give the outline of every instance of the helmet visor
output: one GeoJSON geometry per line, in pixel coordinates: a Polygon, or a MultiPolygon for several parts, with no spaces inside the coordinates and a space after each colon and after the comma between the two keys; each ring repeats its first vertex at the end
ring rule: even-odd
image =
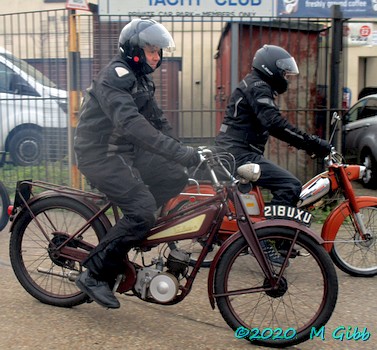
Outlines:
{"type": "Polygon", "coordinates": [[[147,45],[157,47],[165,51],[171,52],[175,50],[175,44],[173,39],[168,30],[164,26],[159,23],[154,23],[153,25],[149,26],[141,31],[138,38],[139,40],[138,45],[143,48],[147,45]]]}
{"type": "Polygon", "coordinates": [[[276,66],[280,69],[284,71],[286,75],[295,75],[299,74],[298,66],[297,65],[294,58],[293,57],[289,57],[289,58],[278,59],[276,62],[276,66]]]}

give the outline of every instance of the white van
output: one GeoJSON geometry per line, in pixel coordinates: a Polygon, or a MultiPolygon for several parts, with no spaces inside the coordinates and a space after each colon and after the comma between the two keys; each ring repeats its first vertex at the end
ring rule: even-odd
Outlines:
{"type": "Polygon", "coordinates": [[[67,91],[57,89],[53,83],[39,71],[24,61],[16,57],[1,47],[0,50],[0,163],[5,162],[7,152],[10,159],[14,164],[23,166],[39,164],[43,160],[57,160],[67,153],[67,91]]]}

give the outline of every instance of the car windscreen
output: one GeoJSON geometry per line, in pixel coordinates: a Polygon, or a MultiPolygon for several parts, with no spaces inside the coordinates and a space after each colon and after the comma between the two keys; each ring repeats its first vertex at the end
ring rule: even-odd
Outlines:
{"type": "Polygon", "coordinates": [[[34,67],[25,61],[16,57],[13,55],[8,53],[2,52],[0,52],[0,56],[1,55],[8,60],[17,67],[32,77],[38,82],[43,85],[52,88],[56,88],[56,84],[54,83],[49,79],[42,73],[34,67]]]}

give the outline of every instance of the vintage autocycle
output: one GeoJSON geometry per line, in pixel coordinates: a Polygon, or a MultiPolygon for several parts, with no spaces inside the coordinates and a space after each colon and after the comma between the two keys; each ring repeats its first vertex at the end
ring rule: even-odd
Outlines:
{"type": "MultiPolygon", "coordinates": [[[[119,293],[135,296],[145,301],[164,305],[175,304],[183,300],[189,293],[203,261],[214,242],[224,217],[232,217],[238,223],[239,231],[231,236],[221,245],[208,272],[208,296],[212,308],[217,306],[226,323],[241,337],[260,345],[280,348],[293,345],[309,339],[312,326],[318,329],[328,321],[335,307],[338,293],[338,283],[335,267],[322,245],[323,240],[317,235],[298,217],[297,221],[280,219],[251,222],[240,194],[249,192],[252,184],[260,175],[259,165],[248,164],[237,169],[238,175],[225,182],[218,181],[214,169],[216,164],[221,163],[221,154],[216,154],[208,149],[202,149],[202,161],[212,174],[215,194],[193,205],[160,217],[145,239],[124,258],[124,272],[114,282],[113,290],[119,293]],[[189,266],[190,252],[179,249],[169,249],[168,242],[199,238],[205,242],[194,266],[189,266]],[[267,241],[285,258],[282,267],[273,266],[265,255],[261,244],[267,241]],[[234,210],[227,205],[234,202],[234,210]]],[[[109,202],[98,204],[106,198],[97,193],[72,189],[42,182],[26,180],[18,183],[11,217],[10,258],[15,275],[26,291],[41,302],[62,307],[72,307],[88,301],[88,297],[75,286],[75,279],[82,270],[81,262],[118,218],[116,207],[109,202]]],[[[272,210],[292,212],[292,216],[297,216],[300,209],[279,206],[272,210]]]]}
{"type": "MultiPolygon", "coordinates": [[[[315,176],[303,185],[298,207],[310,211],[320,208],[331,208],[321,228],[321,237],[325,241],[324,246],[329,253],[333,261],[341,270],[350,275],[360,277],[368,277],[377,275],[377,198],[373,196],[357,196],[351,182],[355,180],[361,180],[365,174],[366,168],[362,165],[350,165],[345,163],[341,154],[333,147],[331,152],[325,159],[325,166],[327,170],[315,176]]],[[[168,212],[173,209],[189,205],[214,194],[211,183],[204,181],[199,182],[191,178],[192,183],[187,186],[181,195],[174,198],[165,205],[164,211],[168,212]]],[[[269,206],[265,212],[261,190],[254,185],[250,192],[242,196],[252,221],[257,221],[266,216],[273,214],[269,206]]],[[[215,244],[211,247],[211,251],[203,262],[203,266],[208,267],[222,242],[239,229],[235,221],[225,219],[219,230],[215,244]]],[[[202,243],[200,239],[196,241],[184,241],[179,243],[183,249],[190,245],[192,251],[191,264],[195,264],[198,252],[202,243]]],[[[340,117],[335,112],[332,119],[333,129],[330,141],[332,141],[340,117]]]]}
{"type": "Polygon", "coordinates": [[[4,184],[0,180],[0,231],[4,229],[4,228],[7,224],[9,219],[8,212],[8,207],[10,203],[10,200],[9,195],[7,189],[4,184]]]}

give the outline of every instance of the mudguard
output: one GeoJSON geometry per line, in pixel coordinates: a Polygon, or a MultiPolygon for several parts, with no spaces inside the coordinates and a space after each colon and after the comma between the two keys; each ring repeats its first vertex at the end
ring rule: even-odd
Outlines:
{"type": "MultiPolygon", "coordinates": [[[[352,211],[349,204],[348,199],[339,204],[330,214],[326,219],[322,227],[321,236],[324,241],[323,245],[326,251],[330,252],[333,246],[333,241],[334,241],[339,229],[343,222],[345,217],[347,217],[352,211]]],[[[377,197],[367,196],[360,196],[355,198],[357,204],[359,208],[372,207],[377,207],[377,197]]]]}
{"type": "MultiPolygon", "coordinates": [[[[87,200],[84,196],[76,196],[72,194],[62,193],[58,193],[52,190],[47,190],[35,196],[30,198],[27,202],[29,206],[47,198],[55,198],[68,197],[77,201],[84,205],[95,214],[100,210],[99,206],[92,201],[87,200]]],[[[24,205],[15,216],[12,221],[10,228],[10,232],[12,232],[15,224],[18,220],[24,213],[28,211],[28,208],[24,205]]],[[[98,219],[100,220],[104,227],[105,227],[106,231],[110,229],[112,225],[108,218],[104,215],[100,215],[98,219]]]]}
{"type": "MultiPolygon", "coordinates": [[[[294,221],[279,219],[272,219],[270,220],[261,221],[253,224],[256,231],[257,230],[262,228],[275,227],[279,226],[282,227],[286,227],[295,229],[299,229],[303,234],[305,234],[321,245],[324,243],[323,239],[317,234],[312,230],[306,226],[298,223],[294,221]]],[[[214,277],[217,266],[222,256],[228,247],[235,241],[243,235],[239,231],[229,237],[221,246],[214,259],[211,264],[208,279],[208,294],[210,303],[212,308],[215,309],[215,300],[213,296],[214,292],[214,277]]]]}

